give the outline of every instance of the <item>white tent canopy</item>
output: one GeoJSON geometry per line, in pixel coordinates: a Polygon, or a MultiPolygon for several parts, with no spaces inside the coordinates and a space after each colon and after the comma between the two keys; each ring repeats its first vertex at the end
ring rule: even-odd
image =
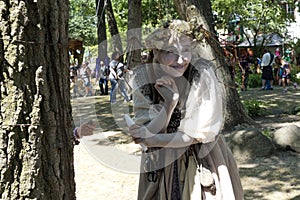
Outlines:
{"type": "MultiPolygon", "coordinates": [[[[283,44],[283,40],[281,36],[275,33],[272,33],[268,34],[262,34],[257,36],[256,45],[262,45],[263,39],[265,38],[264,44],[263,46],[273,47],[277,46],[281,46],[283,44]]],[[[254,46],[254,39],[252,38],[250,38],[250,43],[246,40],[242,42],[237,46],[239,47],[250,47],[254,46]]]]}

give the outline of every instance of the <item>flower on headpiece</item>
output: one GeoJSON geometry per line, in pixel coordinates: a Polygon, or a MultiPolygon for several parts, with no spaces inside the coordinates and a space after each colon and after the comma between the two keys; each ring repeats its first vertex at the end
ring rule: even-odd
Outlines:
{"type": "Polygon", "coordinates": [[[164,27],[162,27],[156,30],[147,37],[145,41],[145,46],[149,49],[163,49],[163,46],[166,42],[171,43],[175,40],[179,40],[182,36],[194,38],[193,33],[193,29],[192,25],[188,22],[181,20],[174,20],[170,22],[165,24],[164,27]]]}

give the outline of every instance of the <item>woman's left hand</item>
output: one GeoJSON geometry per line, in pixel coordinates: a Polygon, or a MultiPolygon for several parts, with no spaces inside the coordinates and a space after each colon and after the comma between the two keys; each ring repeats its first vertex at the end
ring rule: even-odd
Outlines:
{"type": "Polygon", "coordinates": [[[96,126],[97,125],[93,122],[91,121],[89,122],[88,122],[81,124],[79,128],[77,128],[77,131],[79,138],[83,138],[81,137],[86,136],[92,135],[94,130],[96,126]]]}

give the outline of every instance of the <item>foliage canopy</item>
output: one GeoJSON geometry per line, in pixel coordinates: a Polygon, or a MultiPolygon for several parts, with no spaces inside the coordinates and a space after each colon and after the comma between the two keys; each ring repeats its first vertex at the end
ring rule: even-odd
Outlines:
{"type": "Polygon", "coordinates": [[[289,7],[292,12],[295,8],[295,0],[287,0],[282,3],[284,1],[276,0],[271,1],[265,0],[226,0],[228,1],[220,0],[212,0],[212,6],[215,13],[217,24],[216,24],[219,29],[224,29],[224,32],[228,30],[230,22],[240,19],[240,24],[244,27],[245,31],[244,31],[246,38],[254,37],[254,41],[258,34],[263,33],[276,33],[282,36],[285,36],[287,31],[287,27],[290,23],[294,21],[293,14],[286,11],[289,7]]]}
{"type": "MultiPolygon", "coordinates": [[[[224,32],[228,31],[230,21],[234,21],[237,17],[241,19],[240,24],[244,29],[244,35],[246,39],[253,38],[255,43],[256,37],[261,33],[276,33],[285,37],[287,30],[287,26],[294,20],[293,15],[287,12],[286,5],[293,9],[295,8],[296,4],[295,0],[286,0],[284,5],[281,0],[274,0],[270,1],[266,0],[212,0],[212,6],[216,19],[216,28],[225,30],[224,32]]],[[[94,0],[70,0],[70,10],[69,29],[70,37],[84,40],[86,45],[97,45],[96,6],[94,0]]],[[[179,18],[172,0],[142,0],[142,11],[143,15],[142,20],[143,27],[146,31],[150,28],[154,28],[160,25],[166,20],[179,18]]],[[[128,12],[128,0],[113,0],[112,4],[119,31],[122,32],[126,32],[127,28],[128,12]]]]}
{"type": "MultiPolygon", "coordinates": [[[[94,0],[70,0],[69,25],[69,29],[70,37],[77,39],[85,40],[85,45],[97,45],[97,29],[96,6],[94,0]]],[[[168,0],[142,0],[142,14],[143,12],[142,23],[144,28],[149,28],[156,27],[166,21],[170,19],[178,18],[177,14],[172,1],[168,0]]],[[[112,4],[119,31],[122,32],[126,32],[127,28],[128,21],[128,0],[113,0],[112,4]]]]}
{"type": "Polygon", "coordinates": [[[83,40],[86,46],[95,45],[97,44],[97,25],[96,10],[95,1],[93,0],[70,0],[69,19],[69,37],[76,39],[83,40]]]}

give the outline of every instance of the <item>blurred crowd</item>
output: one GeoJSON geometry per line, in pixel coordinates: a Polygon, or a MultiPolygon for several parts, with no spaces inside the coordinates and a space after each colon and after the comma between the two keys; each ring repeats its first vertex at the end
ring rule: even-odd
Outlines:
{"type": "MultiPolygon", "coordinates": [[[[296,81],[292,81],[292,77],[297,78],[300,74],[292,74],[296,71],[300,71],[300,53],[297,57],[291,50],[286,50],[285,56],[281,53],[280,48],[276,48],[273,52],[269,49],[265,49],[258,57],[254,55],[252,48],[243,48],[233,52],[224,48],[224,53],[227,65],[229,67],[231,78],[240,89],[242,91],[247,91],[249,87],[249,77],[253,74],[259,74],[261,80],[260,82],[261,90],[273,90],[274,86],[282,87],[283,92],[287,92],[289,87],[296,89],[299,87],[296,81]]],[[[124,75],[130,71],[130,67],[124,61],[122,53],[116,51],[112,53],[111,58],[107,57],[103,60],[96,58],[94,62],[91,62],[91,59],[85,61],[80,65],[71,61],[70,66],[71,93],[73,98],[80,97],[85,97],[97,95],[109,95],[111,104],[116,102],[117,94],[120,94],[125,102],[129,102],[132,100],[130,95],[128,95],[125,84],[124,75]]],[[[141,58],[142,62],[147,58],[147,54],[143,54],[141,58]]]]}
{"type": "Polygon", "coordinates": [[[124,75],[130,71],[129,67],[128,67],[126,62],[123,61],[123,57],[120,52],[112,52],[111,58],[107,57],[103,60],[96,58],[92,65],[90,62],[88,62],[92,60],[87,61],[83,61],[81,65],[71,62],[70,65],[71,94],[73,98],[80,97],[85,97],[98,95],[102,96],[105,95],[109,95],[111,104],[116,102],[117,93],[119,94],[124,98],[124,102],[131,102],[131,97],[127,93],[125,85],[124,75]]]}
{"type": "Polygon", "coordinates": [[[253,74],[260,74],[261,83],[260,81],[261,90],[273,90],[274,86],[282,87],[283,92],[287,92],[290,85],[293,89],[297,89],[298,85],[296,81],[291,81],[297,79],[296,75],[297,71],[300,71],[299,64],[300,66],[300,56],[296,57],[292,50],[286,50],[284,55],[282,54],[280,48],[273,49],[273,53],[270,49],[264,49],[260,56],[254,56],[254,51],[250,48],[242,48],[234,52],[229,51],[228,49],[224,49],[224,52],[227,64],[229,68],[232,80],[235,81],[237,86],[239,86],[241,91],[246,91],[249,87],[249,77],[253,74]],[[296,72],[294,75],[293,72],[296,72]]]}

